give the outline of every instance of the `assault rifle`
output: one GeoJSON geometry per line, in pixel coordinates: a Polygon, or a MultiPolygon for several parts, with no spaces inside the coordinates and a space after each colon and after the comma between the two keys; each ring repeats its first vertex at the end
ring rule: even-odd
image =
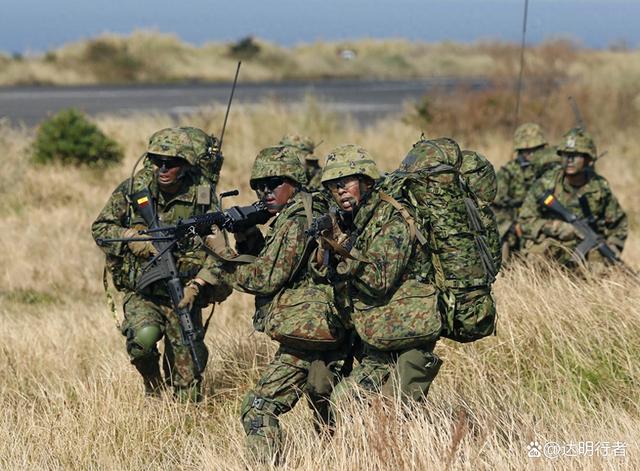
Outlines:
{"type": "Polygon", "coordinates": [[[319,238],[326,231],[332,228],[334,224],[335,220],[335,215],[332,211],[319,217],[315,217],[312,221],[309,228],[305,232],[305,236],[315,239],[319,238]]]}
{"type": "Polygon", "coordinates": [[[580,198],[580,203],[586,217],[581,219],[566,208],[557,200],[551,191],[546,191],[539,199],[539,204],[559,216],[565,221],[573,225],[574,228],[582,240],[574,250],[572,256],[572,260],[579,264],[585,263],[587,255],[592,249],[597,249],[602,256],[612,264],[620,266],[626,273],[637,277],[637,273],[622,261],[615,251],[607,244],[603,236],[597,233],[590,225],[596,221],[588,207],[588,202],[584,196],[580,198]]]}
{"type": "Polygon", "coordinates": [[[265,222],[271,217],[264,204],[260,202],[244,207],[236,206],[226,210],[209,213],[182,220],[172,226],[162,226],[158,219],[152,197],[148,188],[129,196],[134,208],[144,220],[149,229],[139,231],[140,237],[127,238],[97,239],[98,245],[120,242],[143,241],[151,241],[158,252],[142,269],[142,273],[136,281],[135,288],[139,292],[156,281],[164,281],[173,308],[179,319],[183,344],[188,347],[193,361],[196,377],[205,370],[197,351],[197,343],[203,339],[204,333],[201,328],[196,328],[192,320],[190,309],[178,307],[183,297],[183,289],[174,257],[171,251],[179,241],[186,237],[211,233],[211,225],[236,232],[265,222]]]}

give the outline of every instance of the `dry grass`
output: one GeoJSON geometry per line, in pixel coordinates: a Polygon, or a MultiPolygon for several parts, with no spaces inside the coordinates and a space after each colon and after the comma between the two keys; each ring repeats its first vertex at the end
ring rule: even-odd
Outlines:
{"type": "MultiPolygon", "coordinates": [[[[365,39],[337,42],[319,42],[287,48],[258,39],[259,52],[251,57],[244,57],[243,80],[250,81],[296,79],[344,78],[401,79],[440,76],[482,76],[512,82],[517,75],[519,64],[519,46],[510,43],[480,42],[467,45],[448,42],[434,43],[412,42],[405,40],[383,40],[365,39]],[[357,52],[354,60],[343,60],[338,53],[346,48],[357,52]]],[[[183,42],[174,35],[150,31],[137,31],[129,35],[105,34],[95,38],[65,45],[58,49],[15,59],[0,54],[0,85],[39,84],[67,85],[105,83],[160,83],[178,81],[229,81],[228,72],[238,58],[230,54],[230,43],[207,43],[200,47],[183,42]]],[[[527,49],[527,76],[549,75],[576,78],[588,74],[598,80],[609,80],[612,72],[618,76],[623,73],[629,82],[637,81],[640,70],[640,56],[636,50],[621,50],[598,51],[586,49],[565,40],[552,40],[527,49]]]]}
{"type": "MultiPolygon", "coordinates": [[[[128,363],[122,338],[108,314],[101,287],[102,257],[90,237],[89,226],[115,185],[126,176],[153,130],[176,123],[166,116],[143,115],[129,118],[101,117],[98,126],[125,146],[125,165],[100,173],[81,168],[35,167],[27,159],[33,129],[14,129],[0,123],[0,144],[4,152],[1,178],[0,247],[4,259],[0,273],[0,411],[0,468],[5,469],[253,469],[242,455],[243,433],[237,417],[242,394],[251,387],[275,345],[250,329],[251,297],[237,294],[217,308],[207,339],[212,355],[206,374],[207,402],[198,406],[175,405],[170,398],[144,399],[137,374],[128,363]]],[[[446,361],[425,405],[406,410],[374,398],[369,407],[350,403],[334,439],[322,441],[315,435],[307,407],[298,407],[282,420],[286,434],[284,465],[287,469],[605,469],[640,469],[640,402],[638,398],[640,287],[617,273],[606,279],[575,280],[558,271],[517,265],[502,273],[495,286],[500,316],[497,336],[466,346],[442,340],[436,351],[446,361]],[[525,447],[531,442],[626,442],[626,458],[587,457],[531,460],[525,447]]],[[[240,202],[251,201],[246,176],[257,150],[276,141],[285,132],[300,131],[324,140],[321,153],[342,142],[358,142],[370,149],[385,169],[394,168],[420,132],[416,126],[394,118],[365,129],[326,113],[311,99],[304,106],[291,109],[267,102],[254,108],[234,108],[229,124],[221,189],[241,188],[240,202]]],[[[640,204],[636,183],[640,177],[640,165],[635,157],[640,139],[631,129],[597,134],[599,145],[611,152],[599,165],[634,222],[624,258],[633,266],[640,266],[637,226],[640,204]]],[[[462,130],[453,136],[501,164],[510,157],[510,143],[500,129],[462,130]]],[[[181,118],[180,122],[217,130],[221,124],[223,109],[205,109],[199,114],[181,118]]]]}

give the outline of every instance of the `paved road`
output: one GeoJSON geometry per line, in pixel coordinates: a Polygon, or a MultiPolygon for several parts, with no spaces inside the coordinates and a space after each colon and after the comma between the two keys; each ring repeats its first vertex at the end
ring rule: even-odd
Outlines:
{"type": "MultiPolygon", "coordinates": [[[[92,115],[103,113],[127,114],[134,112],[155,111],[176,114],[192,112],[203,106],[218,103],[226,104],[230,90],[230,84],[179,84],[175,85],[106,86],[48,87],[0,87],[0,117],[6,117],[14,124],[22,122],[28,125],[34,125],[50,114],[64,108],[76,107],[92,115]]],[[[487,88],[487,82],[482,79],[466,79],[435,78],[426,80],[396,81],[373,81],[363,80],[239,83],[234,99],[239,103],[254,104],[270,97],[286,104],[300,103],[309,94],[317,96],[322,106],[341,113],[349,113],[361,123],[368,124],[386,115],[400,112],[405,101],[418,99],[430,90],[437,89],[451,90],[460,85],[475,88],[487,88]]]]}

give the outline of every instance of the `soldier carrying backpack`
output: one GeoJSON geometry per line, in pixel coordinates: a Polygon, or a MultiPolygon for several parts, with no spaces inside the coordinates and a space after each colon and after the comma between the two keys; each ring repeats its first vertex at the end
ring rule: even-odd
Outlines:
{"type": "MultiPolygon", "coordinates": [[[[489,206],[495,195],[495,172],[486,158],[472,151],[462,151],[453,140],[444,138],[434,140],[420,140],[413,147],[398,170],[381,178],[373,161],[365,150],[356,146],[342,146],[329,153],[323,175],[323,184],[331,193],[342,215],[331,236],[332,242],[323,245],[332,252],[333,263],[326,270],[326,277],[337,286],[347,280],[346,291],[350,297],[350,318],[362,344],[356,355],[361,360],[350,377],[337,386],[331,402],[338,402],[356,386],[389,394],[399,391],[403,399],[420,399],[426,394],[442,363],[432,351],[440,335],[462,342],[474,341],[495,331],[495,304],[490,290],[501,263],[499,238],[495,218],[489,206]]],[[[316,275],[322,274],[322,269],[316,267],[316,275]]],[[[317,262],[328,257],[317,255],[317,262]]]]}

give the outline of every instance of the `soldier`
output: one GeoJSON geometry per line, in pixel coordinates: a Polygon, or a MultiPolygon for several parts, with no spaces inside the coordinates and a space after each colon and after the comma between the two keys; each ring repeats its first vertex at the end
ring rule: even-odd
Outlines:
{"type": "MultiPolygon", "coordinates": [[[[322,214],[327,208],[305,191],[306,177],[299,150],[289,146],[276,146],[262,149],[256,158],[252,169],[250,185],[274,217],[265,239],[258,230],[253,230],[236,237],[238,252],[257,256],[255,260],[247,264],[228,264],[229,279],[235,289],[255,295],[256,309],[253,324],[257,331],[264,332],[280,343],[280,348],[256,385],[244,398],[241,408],[241,420],[246,433],[248,450],[258,461],[269,462],[277,456],[281,440],[279,416],[291,410],[302,396],[306,395],[318,421],[327,421],[328,399],[333,384],[339,377],[345,354],[340,348],[343,335],[327,325],[327,320],[331,315],[330,292],[320,290],[311,283],[307,275],[307,263],[311,241],[304,233],[314,215],[322,214]]],[[[209,237],[206,242],[214,253],[228,260],[236,255],[225,248],[222,240],[209,237]]],[[[210,277],[205,267],[198,276],[208,282],[210,277]]],[[[328,323],[340,323],[337,318],[328,323]]]]}
{"type": "MultiPolygon", "coordinates": [[[[580,128],[573,128],[565,134],[558,150],[562,158],[562,168],[552,170],[544,174],[530,189],[521,208],[519,222],[525,242],[523,251],[528,255],[543,254],[566,266],[573,266],[572,252],[578,245],[581,236],[576,231],[573,225],[563,220],[552,211],[542,205],[541,196],[552,193],[558,202],[579,218],[586,218],[593,229],[605,239],[607,244],[619,253],[623,250],[628,230],[627,217],[612,192],[606,179],[596,173],[594,166],[597,156],[596,146],[589,133],[580,128]]],[[[587,256],[587,261],[601,260],[597,250],[592,250],[587,256]]]]}
{"type": "Polygon", "coordinates": [[[322,183],[331,194],[339,210],[340,222],[331,238],[341,246],[330,245],[318,250],[317,261],[325,259],[324,250],[332,250],[333,266],[313,269],[318,277],[324,274],[340,293],[336,293],[337,298],[350,297],[351,319],[362,342],[356,355],[360,362],[348,377],[337,385],[330,401],[335,403],[352,394],[358,386],[368,391],[380,391],[392,396],[399,387],[402,399],[421,399],[426,394],[441,365],[441,361],[433,352],[441,327],[440,317],[437,313],[435,289],[428,281],[432,276],[428,254],[417,249],[410,225],[395,201],[374,186],[380,174],[374,161],[366,150],[356,145],[344,145],[335,149],[328,155],[322,176],[322,183]],[[409,343],[401,332],[411,331],[409,343]],[[429,332],[423,331],[425,324],[429,332]]]}
{"type": "Polygon", "coordinates": [[[493,206],[499,228],[500,235],[503,242],[503,259],[507,259],[510,254],[520,251],[520,240],[519,229],[515,224],[518,216],[518,212],[524,200],[525,195],[535,180],[541,176],[546,171],[560,166],[560,160],[554,148],[549,146],[539,125],[532,123],[526,123],[519,126],[514,133],[514,149],[517,157],[502,167],[497,173],[498,191],[493,206]]]}
{"type": "Polygon", "coordinates": [[[279,143],[281,145],[294,147],[300,150],[304,160],[304,165],[308,183],[306,186],[311,191],[318,191],[322,190],[321,179],[321,168],[319,164],[319,158],[314,155],[314,151],[317,146],[312,139],[306,136],[294,135],[285,135],[279,143]]]}
{"type": "MultiPolygon", "coordinates": [[[[145,229],[144,221],[134,210],[129,201],[129,195],[147,188],[151,194],[159,220],[166,224],[173,224],[179,219],[219,209],[215,193],[215,184],[219,174],[222,158],[215,151],[215,139],[199,129],[188,127],[163,129],[153,134],[149,140],[144,168],[131,179],[127,179],[117,187],[92,225],[93,239],[138,237],[138,229],[145,229]],[[208,169],[213,173],[205,177],[201,166],[204,162],[213,163],[208,169]]],[[[151,241],[132,241],[127,243],[120,242],[101,246],[107,257],[107,262],[115,287],[124,294],[124,320],[120,330],[126,338],[126,346],[131,362],[142,376],[146,394],[158,395],[165,383],[172,386],[177,399],[183,401],[196,401],[201,399],[201,374],[196,374],[189,349],[182,342],[179,320],[172,307],[168,293],[162,281],[156,281],[143,290],[136,290],[136,281],[142,272],[142,268],[157,251],[151,241]],[[163,380],[159,365],[159,354],[156,343],[164,337],[163,380]]],[[[185,298],[201,290],[200,302],[192,306],[192,320],[201,335],[197,348],[202,364],[206,364],[208,354],[202,330],[201,309],[211,301],[222,301],[230,294],[231,288],[213,277],[206,292],[192,279],[201,268],[207,253],[193,241],[184,239],[173,251],[180,274],[186,284],[185,298]]]]}

